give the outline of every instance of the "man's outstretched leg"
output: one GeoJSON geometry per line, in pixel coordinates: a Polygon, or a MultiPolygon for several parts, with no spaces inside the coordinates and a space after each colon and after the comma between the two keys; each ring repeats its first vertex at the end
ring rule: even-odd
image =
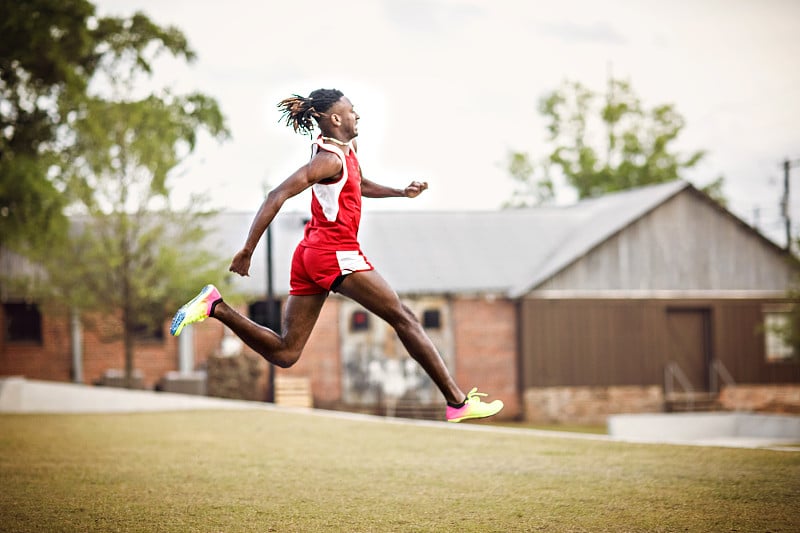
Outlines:
{"type": "Polygon", "coordinates": [[[196,297],[179,309],[173,319],[170,331],[171,335],[178,336],[185,326],[212,317],[220,321],[232,330],[242,341],[272,364],[285,368],[291,366],[298,360],[316,322],[327,295],[323,293],[307,296],[289,296],[285,307],[281,334],[258,324],[240,314],[224,302],[218,290],[212,285],[207,285],[196,297]]]}
{"type": "Polygon", "coordinates": [[[447,402],[447,420],[453,422],[474,418],[483,418],[494,415],[504,407],[502,401],[497,400],[487,403],[481,401],[481,396],[487,396],[473,388],[468,394],[464,394],[455,382],[434,345],[413,313],[401,303],[397,294],[375,270],[357,272],[347,276],[337,289],[339,293],[352,299],[390,324],[396,332],[407,351],[422,367],[441,391],[447,402]]]}

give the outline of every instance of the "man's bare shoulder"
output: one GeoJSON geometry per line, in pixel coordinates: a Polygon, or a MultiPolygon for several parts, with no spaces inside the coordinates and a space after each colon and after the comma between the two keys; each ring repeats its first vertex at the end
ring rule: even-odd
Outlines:
{"type": "Polygon", "coordinates": [[[333,153],[323,150],[321,150],[314,155],[307,165],[309,175],[313,181],[317,181],[329,178],[341,172],[342,168],[342,164],[340,158],[333,153]]]}

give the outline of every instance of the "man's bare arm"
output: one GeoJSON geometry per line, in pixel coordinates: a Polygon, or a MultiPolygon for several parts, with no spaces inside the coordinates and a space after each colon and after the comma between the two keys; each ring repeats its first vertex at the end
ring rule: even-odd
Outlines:
{"type": "Polygon", "coordinates": [[[301,193],[319,181],[332,177],[341,172],[342,168],[341,162],[336,155],[326,152],[320,152],[307,164],[297,170],[277,187],[270,192],[260,207],[251,224],[244,246],[234,257],[230,266],[229,270],[243,276],[249,275],[250,262],[252,254],[265,230],[274,219],[285,201],[301,193]]]}
{"type": "Polygon", "coordinates": [[[414,198],[423,192],[428,186],[427,182],[414,181],[403,189],[392,188],[387,186],[381,185],[362,177],[362,181],[361,186],[362,196],[370,198],[377,198],[400,197],[414,198]]]}

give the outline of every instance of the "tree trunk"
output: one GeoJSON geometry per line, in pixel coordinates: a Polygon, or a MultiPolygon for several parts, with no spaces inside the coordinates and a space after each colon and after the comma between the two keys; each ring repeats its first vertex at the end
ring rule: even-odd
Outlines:
{"type": "Polygon", "coordinates": [[[126,388],[134,388],[134,350],[133,335],[126,323],[124,337],[125,370],[125,378],[126,388]]]}
{"type": "Polygon", "coordinates": [[[126,223],[122,226],[124,231],[123,246],[122,278],[123,322],[123,338],[125,362],[125,386],[130,389],[134,388],[134,329],[131,299],[130,276],[129,248],[128,241],[128,228],[126,223]]]}

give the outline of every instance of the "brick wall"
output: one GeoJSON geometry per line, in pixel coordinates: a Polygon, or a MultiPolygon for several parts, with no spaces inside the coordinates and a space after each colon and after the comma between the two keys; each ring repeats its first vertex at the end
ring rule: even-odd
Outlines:
{"type": "Polygon", "coordinates": [[[719,402],[726,410],[739,410],[776,413],[791,413],[796,414],[800,413],[800,385],[754,385],[740,384],[733,387],[724,387],[721,392],[719,402]]]}
{"type": "MultiPolygon", "coordinates": [[[[70,381],[72,377],[72,366],[71,353],[69,349],[71,338],[68,320],[62,318],[57,315],[42,315],[42,344],[30,342],[7,342],[4,335],[0,335],[0,375],[18,375],[36,379],[56,381],[70,381]]],[[[0,308],[0,332],[5,332],[5,324],[1,305],[0,308]]]]}
{"type": "MultiPolygon", "coordinates": [[[[100,331],[97,326],[83,327],[82,334],[83,364],[83,382],[90,384],[99,382],[107,370],[112,369],[124,370],[125,366],[124,346],[121,340],[116,340],[109,342],[106,336],[107,331],[100,331]]],[[[143,376],[145,388],[153,388],[158,381],[169,371],[177,369],[178,363],[177,340],[170,336],[168,332],[169,323],[164,323],[163,339],[155,340],[136,340],[134,346],[133,365],[135,370],[140,371],[143,376]]],[[[61,349],[68,354],[71,348],[68,340],[61,349]]]]}
{"type": "MultiPolygon", "coordinates": [[[[456,298],[452,300],[455,378],[465,392],[474,386],[496,398],[502,399],[507,405],[502,415],[507,419],[517,416],[521,410],[516,390],[516,325],[514,304],[506,300],[486,298],[456,298]]],[[[333,294],[325,304],[300,361],[290,369],[276,369],[276,374],[311,377],[315,406],[332,408],[341,405],[342,391],[340,313],[342,298],[333,294]]],[[[43,344],[32,346],[0,346],[0,375],[19,374],[30,378],[63,381],[71,381],[71,352],[69,322],[66,318],[43,316],[43,344]]],[[[168,334],[169,321],[165,321],[163,341],[143,341],[136,344],[134,367],[143,373],[145,388],[153,388],[168,372],[178,369],[178,340],[168,334]]],[[[125,369],[122,342],[104,342],[100,334],[91,328],[83,328],[83,375],[85,384],[99,381],[108,369],[125,369]]],[[[196,368],[202,368],[211,357],[217,354],[226,328],[215,319],[192,325],[196,368]]],[[[268,365],[263,361],[259,387],[265,399],[267,393],[268,365]]],[[[239,312],[246,313],[246,306],[238,306],[239,312]]],[[[255,354],[249,348],[243,347],[244,353],[255,354]]]]}
{"type": "MultiPolygon", "coordinates": [[[[646,386],[570,387],[537,387],[527,389],[524,393],[524,417],[527,421],[542,423],[569,423],[604,424],[610,414],[664,412],[664,398],[661,386],[646,386]]],[[[775,385],[741,384],[734,387],[724,387],[719,396],[719,404],[723,410],[732,411],[737,410],[774,413],[800,413],[800,385],[775,385]]]]}
{"type": "MultiPolygon", "coordinates": [[[[455,379],[465,392],[474,386],[491,395],[491,399],[501,398],[507,406],[502,413],[504,418],[514,418],[521,413],[519,398],[516,392],[517,381],[516,366],[516,329],[515,308],[512,302],[503,299],[469,298],[457,298],[452,301],[455,354],[455,379]]],[[[336,407],[341,404],[342,390],[340,315],[343,299],[333,294],[327,301],[301,358],[291,369],[276,369],[277,374],[311,377],[315,407],[336,407]]]]}
{"type": "MultiPolygon", "coordinates": [[[[0,343],[0,375],[20,375],[33,379],[68,382],[73,379],[70,319],[66,315],[42,313],[42,343],[0,343]]],[[[125,368],[124,350],[122,340],[108,341],[112,327],[107,316],[101,318],[88,316],[84,318],[87,325],[82,328],[83,382],[89,384],[99,382],[107,371],[113,369],[121,370],[125,368]]],[[[178,341],[168,334],[169,321],[164,321],[164,339],[135,341],[134,368],[143,373],[145,388],[153,388],[166,373],[178,369],[178,341]]],[[[219,345],[223,332],[223,326],[214,320],[195,325],[196,361],[197,365],[203,364],[219,345]]]]}
{"type": "Polygon", "coordinates": [[[299,361],[289,369],[276,369],[277,374],[310,377],[315,407],[331,408],[337,406],[341,399],[341,376],[340,359],[339,312],[342,298],[338,296],[330,296],[324,305],[319,318],[313,330],[299,361]]]}
{"type": "Polygon", "coordinates": [[[501,414],[503,418],[514,418],[520,415],[521,409],[517,388],[517,326],[515,303],[505,299],[478,297],[458,297],[453,300],[453,317],[456,359],[455,364],[455,378],[460,387],[466,392],[476,385],[479,390],[490,394],[489,399],[502,399],[506,406],[501,414]]]}
{"type": "Polygon", "coordinates": [[[549,423],[605,424],[609,414],[662,412],[664,403],[663,392],[659,385],[646,386],[571,387],[554,387],[530,388],[524,391],[524,419],[530,422],[549,423]]]}

